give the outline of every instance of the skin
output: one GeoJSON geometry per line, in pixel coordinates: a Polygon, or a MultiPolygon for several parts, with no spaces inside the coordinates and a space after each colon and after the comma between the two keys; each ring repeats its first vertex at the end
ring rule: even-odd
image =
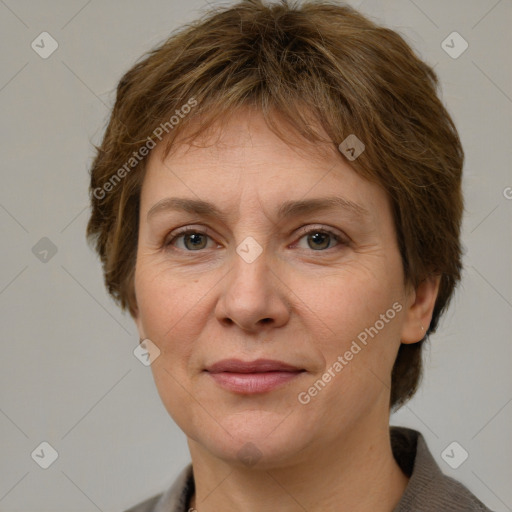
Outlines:
{"type": "Polygon", "coordinates": [[[157,146],[150,155],[141,193],[140,224],[135,280],[136,304],[134,316],[141,339],[150,339],[161,352],[151,366],[158,392],[168,412],[187,436],[197,491],[190,505],[200,512],[222,511],[391,511],[401,498],[408,481],[393,458],[389,436],[389,407],[391,372],[400,344],[420,341],[430,322],[440,279],[426,279],[416,290],[405,283],[388,196],[382,188],[361,178],[336,150],[300,141],[300,150],[281,141],[266,125],[260,113],[249,110],[231,118],[214,137],[193,145],[177,144],[164,160],[162,146],[157,146]],[[218,360],[235,357],[247,361],[264,358],[280,360],[306,370],[279,389],[256,395],[242,395],[221,388],[204,369],[218,360]],[[298,393],[306,391],[348,350],[358,334],[374,324],[396,302],[403,307],[306,405],[298,402],[298,393]],[[327,197],[340,196],[367,209],[366,217],[338,207],[279,219],[275,212],[284,201],[327,197]],[[163,209],[148,218],[148,212],[157,202],[170,197],[209,200],[222,212],[223,218],[163,209]],[[250,235],[264,250],[253,262],[247,263],[235,250],[250,235]],[[240,454],[249,444],[255,449],[257,463],[250,466],[240,454]],[[188,226],[207,235],[174,237],[178,227],[188,226]],[[313,235],[328,229],[341,238],[313,235]]]}

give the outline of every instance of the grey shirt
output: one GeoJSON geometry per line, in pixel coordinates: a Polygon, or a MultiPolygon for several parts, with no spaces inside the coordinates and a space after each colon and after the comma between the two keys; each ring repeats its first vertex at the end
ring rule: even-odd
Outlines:
{"type": "MultiPolygon", "coordinates": [[[[444,475],[431,454],[421,433],[409,428],[391,426],[390,431],[390,438],[394,457],[401,468],[410,479],[403,495],[393,512],[450,512],[491,511],[480,501],[463,485],[449,476],[444,475]]],[[[194,483],[192,467],[190,463],[181,473],[169,489],[131,508],[124,512],[188,512],[190,499],[194,492],[194,483]]]]}

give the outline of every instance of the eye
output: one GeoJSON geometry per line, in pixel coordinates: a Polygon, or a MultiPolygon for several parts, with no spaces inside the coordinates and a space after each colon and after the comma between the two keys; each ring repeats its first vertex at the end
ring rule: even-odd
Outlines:
{"type": "MultiPolygon", "coordinates": [[[[300,238],[295,244],[298,248],[303,249],[323,252],[338,245],[347,245],[348,243],[342,236],[330,230],[323,228],[303,228],[300,232],[300,238]]],[[[179,250],[190,252],[197,252],[208,248],[212,248],[215,244],[212,238],[206,232],[197,228],[187,227],[173,233],[170,238],[165,242],[164,247],[173,246],[179,250]]]]}
{"type": "Polygon", "coordinates": [[[316,251],[323,251],[337,245],[346,245],[347,242],[339,235],[329,230],[315,228],[317,229],[310,229],[302,230],[302,235],[297,244],[301,249],[310,249],[316,251]],[[300,245],[304,239],[305,244],[300,245]]]}
{"type": "Polygon", "coordinates": [[[192,228],[186,228],[175,233],[165,244],[166,247],[172,245],[182,250],[193,252],[207,248],[208,239],[213,242],[209,236],[205,232],[192,228]]]}

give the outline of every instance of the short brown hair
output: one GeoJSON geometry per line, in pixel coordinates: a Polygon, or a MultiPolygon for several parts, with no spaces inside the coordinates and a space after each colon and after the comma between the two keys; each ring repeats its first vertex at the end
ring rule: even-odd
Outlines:
{"type": "MultiPolygon", "coordinates": [[[[361,175],[380,184],[390,197],[406,281],[416,286],[429,275],[441,275],[440,288],[428,333],[434,332],[461,276],[460,226],[463,209],[461,182],[464,153],[452,119],[437,95],[438,78],[432,68],[417,57],[399,33],[374,23],[349,6],[323,1],[264,3],[260,0],[245,0],[232,6],[214,9],[199,20],[183,28],[147,55],[123,76],[117,88],[117,96],[106,132],[92,164],[90,190],[92,210],[86,233],[101,258],[107,289],[122,308],[135,312],[134,274],[138,236],[139,196],[147,158],[140,158],[140,147],[154,140],[157,126],[166,126],[167,149],[197,115],[201,120],[193,138],[240,107],[253,107],[262,112],[270,128],[283,138],[276,116],[293,126],[300,135],[313,142],[327,141],[336,147],[351,133],[365,143],[365,151],[350,164],[361,175]],[[193,101],[196,107],[184,117],[182,108],[193,101]],[[170,126],[169,117],[179,113],[179,122],[170,126]]],[[[424,339],[417,343],[401,345],[393,368],[390,407],[397,409],[417,391],[422,369],[421,350],[424,339]]]]}

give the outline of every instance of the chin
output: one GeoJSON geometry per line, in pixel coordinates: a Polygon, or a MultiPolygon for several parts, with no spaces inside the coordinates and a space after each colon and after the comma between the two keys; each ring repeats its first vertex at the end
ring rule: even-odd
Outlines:
{"type": "Polygon", "coordinates": [[[312,440],[313,431],[290,417],[289,424],[285,419],[286,415],[278,415],[254,410],[225,417],[221,427],[212,420],[206,429],[204,424],[195,429],[195,435],[189,436],[205,450],[215,457],[222,459],[227,465],[263,470],[290,465],[298,461],[299,455],[312,440]]]}

